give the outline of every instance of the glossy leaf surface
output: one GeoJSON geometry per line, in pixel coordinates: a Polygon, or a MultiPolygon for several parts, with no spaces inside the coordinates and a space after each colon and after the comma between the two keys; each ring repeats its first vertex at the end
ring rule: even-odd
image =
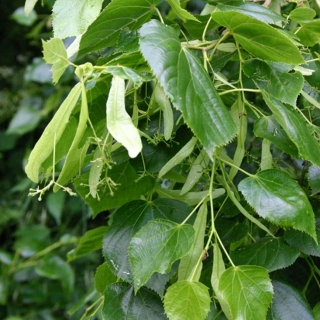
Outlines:
{"type": "Polygon", "coordinates": [[[168,220],[152,220],[137,233],[135,234],[130,243],[128,251],[134,279],[135,292],[136,291],[145,284],[155,272],[164,273],[169,272],[173,262],[181,258],[187,254],[191,247],[194,240],[194,229],[189,225],[178,225],[178,224],[168,220]]]}
{"type": "Polygon", "coordinates": [[[164,320],[168,319],[164,313],[164,312],[161,300],[153,291],[142,287],[135,295],[132,285],[122,282],[118,282],[108,286],[104,293],[104,303],[102,309],[102,313],[103,319],[108,320],[130,319],[135,320],[147,319],[158,320],[164,320]]]}
{"type": "Polygon", "coordinates": [[[229,12],[216,12],[212,14],[213,20],[228,28],[230,32],[234,37],[236,41],[240,43],[243,47],[246,50],[254,56],[261,59],[278,62],[297,64],[303,63],[303,59],[297,47],[284,35],[272,27],[260,21],[238,12],[231,11],[229,12]]]}
{"type": "Polygon", "coordinates": [[[312,21],[302,25],[299,29],[298,28],[297,34],[300,39],[302,44],[306,46],[313,46],[319,42],[320,40],[320,20],[318,19],[313,21],[312,21]]]}
{"type": "Polygon", "coordinates": [[[199,282],[184,281],[180,281],[170,286],[164,298],[164,305],[165,311],[168,316],[170,320],[201,320],[205,319],[209,311],[210,307],[210,298],[209,294],[208,289],[205,285],[199,282]]]}
{"type": "Polygon", "coordinates": [[[238,187],[244,196],[246,200],[257,212],[263,218],[277,225],[284,227],[290,227],[307,233],[316,239],[315,228],[315,224],[313,211],[308,199],[302,188],[296,182],[292,180],[288,174],[282,171],[274,169],[262,171],[251,177],[246,178],[239,183],[238,187]]]}
{"type": "Polygon", "coordinates": [[[278,269],[282,269],[287,267],[293,264],[298,257],[300,252],[287,245],[282,239],[278,238],[272,238],[264,238],[252,244],[245,246],[240,247],[231,253],[231,257],[235,264],[240,265],[255,265],[263,267],[270,272],[274,271],[278,269]]]}
{"type": "Polygon", "coordinates": [[[195,134],[211,157],[215,149],[219,146],[227,144],[236,134],[236,128],[228,112],[199,60],[186,48],[182,47],[179,39],[174,29],[164,25],[157,21],[153,20],[143,26],[140,30],[141,37],[140,42],[141,51],[158,79],[159,82],[175,107],[182,112],[185,121],[195,134]]]}
{"type": "Polygon", "coordinates": [[[231,267],[224,272],[221,277],[219,283],[219,288],[225,301],[227,302],[230,307],[232,315],[234,319],[245,319],[258,320],[265,319],[267,311],[272,300],[273,290],[269,276],[265,268],[255,266],[240,266],[236,267],[231,267]]]}

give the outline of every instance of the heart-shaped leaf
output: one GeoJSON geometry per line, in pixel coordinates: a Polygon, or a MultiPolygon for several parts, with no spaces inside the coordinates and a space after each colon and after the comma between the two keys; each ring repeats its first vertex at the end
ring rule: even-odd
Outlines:
{"type": "Polygon", "coordinates": [[[248,203],[254,208],[261,217],[277,225],[284,227],[290,227],[308,233],[316,240],[314,213],[310,203],[302,188],[285,172],[275,169],[270,169],[259,172],[255,175],[247,178],[241,181],[238,186],[248,203]]]}
{"type": "Polygon", "coordinates": [[[173,262],[181,258],[187,254],[191,247],[194,240],[194,230],[192,226],[188,225],[180,225],[171,221],[165,220],[152,220],[137,233],[135,234],[130,243],[128,251],[134,280],[135,290],[137,292],[139,288],[145,284],[155,272],[164,273],[169,272],[173,262]]]}

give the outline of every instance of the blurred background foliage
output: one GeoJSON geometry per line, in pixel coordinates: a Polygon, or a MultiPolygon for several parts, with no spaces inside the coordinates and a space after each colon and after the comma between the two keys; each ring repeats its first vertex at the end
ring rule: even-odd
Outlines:
{"type": "MultiPolygon", "coordinates": [[[[41,39],[47,39],[52,36],[51,19],[50,14],[54,1],[44,1],[43,7],[40,0],[30,17],[25,17],[23,9],[24,0],[1,1],[0,8],[1,21],[0,82],[0,172],[1,177],[0,194],[0,319],[10,320],[27,319],[80,319],[84,309],[78,309],[76,304],[82,298],[91,300],[95,268],[102,263],[101,253],[95,246],[84,252],[68,257],[73,262],[67,263],[67,253],[76,247],[80,239],[87,231],[106,224],[106,216],[101,215],[93,220],[91,212],[79,197],[69,197],[63,192],[47,193],[41,202],[36,198],[28,197],[29,189],[35,187],[25,175],[24,168],[29,152],[40,136],[44,128],[65,97],[74,81],[72,73],[66,73],[62,82],[56,86],[52,86],[50,68],[43,60],[41,39]]],[[[100,232],[97,240],[101,243],[102,236],[100,232]]]]}

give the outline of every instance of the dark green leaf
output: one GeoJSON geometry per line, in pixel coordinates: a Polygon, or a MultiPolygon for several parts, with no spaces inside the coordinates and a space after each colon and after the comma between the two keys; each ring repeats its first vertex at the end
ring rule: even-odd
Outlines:
{"type": "Polygon", "coordinates": [[[167,318],[164,311],[161,300],[154,292],[143,287],[135,295],[133,288],[133,286],[127,283],[119,282],[108,286],[104,293],[104,304],[102,308],[102,315],[104,320],[118,320],[122,319],[139,320],[166,320],[167,318]]]}
{"type": "Polygon", "coordinates": [[[308,172],[308,176],[309,186],[311,187],[313,195],[319,192],[320,190],[320,168],[317,166],[312,165],[311,167],[310,165],[308,172]]]}
{"type": "Polygon", "coordinates": [[[103,294],[107,286],[113,283],[117,282],[117,278],[111,270],[108,264],[105,262],[97,268],[94,280],[95,285],[95,289],[99,292],[103,294]]]}
{"type": "Polygon", "coordinates": [[[75,249],[68,253],[68,262],[72,261],[78,258],[98,250],[101,250],[102,246],[102,242],[104,234],[107,232],[108,228],[109,227],[105,227],[101,226],[103,227],[98,227],[92,230],[87,231],[80,239],[79,243],[75,249]]]}
{"type": "Polygon", "coordinates": [[[181,202],[169,199],[157,199],[152,202],[138,201],[132,201],[119,208],[113,215],[113,223],[110,227],[104,238],[103,245],[103,253],[112,271],[120,278],[127,281],[132,281],[132,274],[128,256],[127,254],[129,245],[132,238],[146,223],[152,219],[163,218],[171,220],[180,223],[187,217],[191,210],[188,206],[181,202]]]}
{"type": "Polygon", "coordinates": [[[164,90],[176,108],[182,112],[185,121],[195,134],[211,157],[215,149],[219,146],[225,145],[235,136],[237,129],[232,119],[215,89],[210,78],[204,69],[202,64],[187,48],[182,47],[179,39],[174,29],[154,20],[143,26],[140,30],[141,37],[140,42],[141,51],[148,62],[164,90]]]}
{"type": "Polygon", "coordinates": [[[296,157],[300,156],[298,150],[295,144],[291,141],[286,133],[273,116],[269,117],[264,117],[257,120],[254,125],[254,134],[258,137],[268,139],[272,143],[279,149],[292,156],[296,157]]]}
{"type": "Polygon", "coordinates": [[[313,313],[311,308],[300,292],[292,287],[284,283],[277,281],[272,281],[274,289],[274,297],[273,302],[271,306],[271,310],[272,320],[315,320],[313,313]]]}
{"type": "MultiPolygon", "coordinates": [[[[284,239],[293,247],[306,254],[315,256],[320,257],[320,244],[317,244],[313,238],[308,235],[298,231],[294,230],[287,230],[284,235],[284,239]]],[[[316,228],[316,230],[317,238],[320,239],[320,219],[317,219],[316,228]]]]}
{"type": "Polygon", "coordinates": [[[204,29],[205,29],[207,24],[208,24],[207,29],[207,33],[219,26],[211,19],[209,23],[209,21],[210,15],[197,15],[197,14],[193,16],[199,21],[189,20],[187,21],[183,24],[186,29],[193,38],[197,39],[201,39],[203,35],[204,29]]]}
{"type": "Polygon", "coordinates": [[[236,267],[231,267],[224,272],[221,277],[219,283],[219,289],[225,301],[229,304],[233,318],[236,319],[243,319],[258,320],[265,319],[267,311],[272,300],[272,295],[273,291],[270,279],[266,269],[256,266],[240,266],[236,267]]]}
{"type": "Polygon", "coordinates": [[[261,60],[257,59],[253,59],[251,60],[247,60],[243,65],[243,69],[245,73],[249,78],[253,79],[257,86],[262,90],[273,96],[282,102],[287,103],[293,106],[296,106],[296,101],[299,94],[303,87],[304,79],[300,72],[289,73],[291,70],[290,66],[277,63],[267,63],[261,60]]]}
{"type": "Polygon", "coordinates": [[[237,248],[235,251],[231,252],[231,257],[234,263],[238,265],[255,265],[260,266],[266,268],[270,272],[278,269],[282,269],[287,267],[294,263],[294,262],[299,256],[300,252],[292,248],[285,243],[282,239],[278,238],[264,238],[252,244],[245,246],[237,248]]]}
{"type": "Polygon", "coordinates": [[[298,30],[297,35],[300,39],[302,44],[306,46],[313,46],[319,42],[320,40],[320,20],[318,19],[313,21],[312,21],[302,25],[298,30]]]}
{"type": "Polygon", "coordinates": [[[208,289],[205,285],[199,282],[193,282],[184,280],[176,283],[172,285],[168,288],[167,292],[164,298],[164,305],[165,311],[168,316],[170,320],[201,320],[205,319],[210,309],[210,301],[211,301],[208,289]]]}
{"type": "Polygon", "coordinates": [[[275,99],[264,94],[264,99],[269,107],[273,113],[276,119],[286,132],[289,137],[296,145],[299,151],[300,157],[304,159],[310,160],[314,164],[320,166],[320,159],[319,136],[318,127],[312,125],[306,122],[304,117],[297,110],[290,106],[285,105],[275,99]]]}
{"type": "Polygon", "coordinates": [[[226,12],[229,11],[235,11],[244,14],[261,21],[270,24],[282,21],[283,22],[287,21],[281,16],[268,8],[258,4],[247,2],[238,2],[232,5],[218,4],[217,7],[220,11],[226,12]]]}
{"type": "Polygon", "coordinates": [[[137,292],[139,288],[145,284],[155,272],[164,273],[168,273],[170,270],[173,263],[187,254],[194,240],[194,230],[192,226],[188,225],[180,225],[174,222],[167,220],[151,220],[132,238],[128,249],[130,262],[132,267],[132,272],[134,279],[135,292],[137,292]]]}
{"type": "Polygon", "coordinates": [[[313,309],[313,312],[315,316],[315,320],[320,320],[320,303],[319,301],[313,309]]]}
{"type": "Polygon", "coordinates": [[[248,203],[254,208],[261,217],[277,225],[284,227],[291,227],[309,234],[316,240],[314,213],[307,197],[303,190],[286,172],[275,169],[270,169],[259,172],[254,176],[249,177],[241,181],[238,186],[248,203]]]}
{"type": "Polygon", "coordinates": [[[213,20],[228,28],[231,34],[234,36],[235,40],[241,44],[243,48],[253,55],[259,58],[276,62],[299,64],[304,62],[304,61],[298,49],[288,38],[276,29],[260,21],[243,14],[233,11],[227,12],[214,12],[212,15],[213,20]]]}
{"type": "Polygon", "coordinates": [[[62,212],[64,207],[66,197],[66,193],[62,191],[60,191],[56,193],[50,193],[46,198],[46,205],[48,209],[49,212],[55,220],[58,225],[60,225],[62,212]]]}
{"type": "Polygon", "coordinates": [[[113,0],[90,26],[82,38],[80,44],[79,56],[107,47],[111,46],[115,44],[122,30],[127,28],[131,30],[136,30],[144,23],[149,20],[155,10],[155,7],[161,0],[126,0],[125,4],[122,0],[113,0]]]}
{"type": "Polygon", "coordinates": [[[108,188],[107,182],[101,186],[99,195],[100,197],[100,201],[96,198],[90,196],[86,197],[89,192],[89,187],[87,186],[89,173],[82,175],[73,182],[77,191],[85,201],[92,209],[95,216],[102,211],[118,207],[132,200],[138,199],[152,188],[152,180],[148,175],[136,181],[139,177],[129,163],[127,162],[118,165],[114,165],[112,169],[108,171],[108,175],[117,185],[113,190],[108,188]]]}

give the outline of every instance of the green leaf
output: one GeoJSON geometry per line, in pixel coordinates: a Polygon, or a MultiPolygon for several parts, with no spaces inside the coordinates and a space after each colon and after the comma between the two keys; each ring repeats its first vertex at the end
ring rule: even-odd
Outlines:
{"type": "MultiPolygon", "coordinates": [[[[317,244],[313,238],[308,235],[298,231],[294,230],[287,230],[284,235],[284,239],[293,247],[306,254],[309,255],[320,257],[320,244],[317,244]]],[[[317,238],[320,239],[320,220],[318,217],[316,224],[316,230],[317,238]]]]}
{"type": "Polygon", "coordinates": [[[117,320],[121,319],[140,320],[144,319],[161,320],[165,320],[169,319],[165,315],[160,297],[156,295],[153,291],[143,287],[135,295],[132,285],[123,282],[120,282],[109,285],[104,292],[104,303],[102,309],[102,315],[104,320],[117,320]]]}
{"type": "Polygon", "coordinates": [[[239,183],[238,188],[242,193],[247,201],[257,212],[263,218],[275,224],[286,228],[289,227],[308,233],[316,240],[315,225],[314,214],[310,203],[306,195],[303,190],[286,172],[275,169],[260,171],[254,176],[250,176],[239,183]]]}
{"type": "Polygon", "coordinates": [[[315,316],[315,320],[320,320],[320,302],[318,302],[313,309],[313,312],[315,316]]]}
{"type": "Polygon", "coordinates": [[[312,21],[302,25],[298,30],[296,34],[300,39],[301,43],[306,46],[313,46],[318,43],[319,43],[320,39],[320,20],[318,19],[313,21],[312,21]]]}
{"type": "Polygon", "coordinates": [[[230,115],[216,91],[210,78],[203,67],[202,63],[187,48],[182,47],[179,39],[174,29],[154,20],[143,26],[140,30],[140,47],[143,54],[167,95],[175,107],[182,112],[185,121],[194,133],[211,157],[215,149],[219,146],[225,145],[235,136],[237,129],[232,120],[230,115]]]}
{"type": "Polygon", "coordinates": [[[47,41],[42,40],[44,60],[49,64],[52,64],[51,73],[52,71],[52,79],[54,84],[56,84],[65,71],[69,65],[69,63],[66,50],[64,44],[62,40],[58,38],[54,38],[47,41]]]}
{"type": "Polygon", "coordinates": [[[126,0],[125,5],[123,0],[113,0],[103,11],[99,16],[89,27],[87,31],[83,36],[80,43],[80,47],[79,56],[107,47],[111,46],[116,43],[121,32],[123,30],[127,28],[130,30],[136,30],[144,23],[150,19],[154,12],[156,7],[160,0],[126,0]]]}
{"type": "Polygon", "coordinates": [[[77,102],[81,92],[81,85],[79,82],[71,91],[58,110],[50,122],[45,129],[42,135],[38,141],[30,154],[27,165],[25,170],[29,179],[37,183],[39,178],[39,175],[42,163],[49,157],[52,152],[55,145],[54,144],[59,142],[59,140],[68,123],[69,118],[71,113],[77,102]]]}
{"type": "Polygon", "coordinates": [[[193,225],[195,232],[195,236],[194,241],[187,255],[181,259],[179,266],[178,275],[178,281],[186,280],[193,281],[199,281],[200,276],[202,267],[202,260],[204,253],[204,241],[206,228],[207,216],[207,202],[205,201],[201,206],[199,210],[195,221],[193,225]]]}
{"type": "Polygon", "coordinates": [[[269,61],[297,64],[302,64],[304,61],[297,47],[283,34],[274,28],[260,21],[243,14],[233,11],[228,12],[216,12],[212,13],[212,18],[221,25],[229,29],[229,32],[234,36],[235,40],[241,44],[244,49],[253,55],[264,60],[271,60],[269,61]]]}
{"type": "Polygon", "coordinates": [[[92,230],[87,231],[80,239],[79,243],[75,249],[68,253],[68,262],[69,262],[84,256],[92,252],[99,250],[101,250],[102,246],[102,242],[104,234],[107,232],[108,228],[109,227],[105,227],[101,226],[103,227],[98,227],[92,230]]]}
{"type": "Polygon", "coordinates": [[[95,289],[99,292],[103,294],[107,286],[113,283],[117,282],[117,278],[113,273],[110,268],[108,264],[106,262],[102,264],[97,268],[94,280],[95,285],[95,289]]]}
{"type": "Polygon", "coordinates": [[[55,38],[59,38],[63,39],[68,37],[77,36],[84,33],[88,27],[98,16],[102,6],[103,0],[56,0],[53,6],[53,19],[52,24],[55,38]]]}
{"type": "Polygon", "coordinates": [[[210,309],[210,301],[211,301],[208,289],[205,285],[199,282],[195,282],[189,281],[184,280],[176,283],[170,286],[167,291],[164,298],[164,305],[165,311],[168,316],[170,320],[201,320],[205,319],[210,309]]]}
{"type": "Polygon", "coordinates": [[[268,8],[258,4],[247,2],[237,2],[231,5],[222,4],[218,4],[217,7],[219,10],[224,12],[233,11],[238,12],[256,19],[269,24],[274,24],[281,21],[281,22],[285,22],[286,20],[285,18],[273,11],[268,8]]]}
{"type": "MultiPolygon", "coordinates": [[[[80,111],[78,124],[76,132],[73,140],[64,162],[63,167],[60,173],[56,183],[53,188],[54,192],[59,191],[60,187],[66,184],[76,175],[81,172],[81,169],[88,149],[90,145],[86,138],[85,132],[87,127],[87,122],[89,118],[87,98],[84,83],[81,83],[82,93],[81,107],[80,111]]],[[[89,130],[91,131],[91,127],[89,130]]]]}
{"type": "Polygon", "coordinates": [[[320,168],[317,166],[312,166],[314,165],[310,166],[308,172],[308,176],[309,186],[311,187],[313,195],[319,192],[320,192],[320,168]]]}
{"type": "Polygon", "coordinates": [[[46,200],[46,205],[50,214],[55,220],[58,226],[61,222],[61,216],[64,208],[66,196],[66,192],[61,191],[57,193],[52,193],[48,194],[45,200],[46,200]]]}
{"type": "Polygon", "coordinates": [[[62,286],[68,295],[70,295],[73,289],[75,280],[74,273],[70,265],[63,260],[57,256],[46,256],[36,268],[35,270],[38,275],[51,279],[56,279],[60,280],[62,286]]]}
{"type": "Polygon", "coordinates": [[[301,91],[303,87],[304,82],[304,78],[300,72],[296,72],[292,73],[290,66],[277,63],[267,63],[261,60],[257,59],[253,59],[251,60],[247,60],[243,65],[243,69],[246,75],[255,82],[258,87],[266,92],[270,95],[276,98],[284,103],[287,103],[293,106],[297,106],[296,105],[297,98],[301,91]]]}
{"type": "Polygon", "coordinates": [[[299,23],[300,24],[304,24],[306,21],[311,20],[316,16],[316,12],[312,9],[307,7],[298,7],[296,8],[290,12],[289,17],[289,19],[299,23]]]}
{"type": "Polygon", "coordinates": [[[320,157],[319,138],[318,127],[317,127],[306,122],[304,117],[297,110],[290,106],[285,105],[275,99],[264,94],[264,99],[271,110],[274,116],[278,122],[283,128],[292,141],[297,147],[301,158],[309,160],[315,165],[320,166],[320,157]]]}
{"type": "Polygon", "coordinates": [[[273,302],[271,306],[271,313],[272,319],[277,320],[301,320],[299,319],[308,320],[316,320],[313,314],[311,308],[300,292],[296,289],[286,284],[279,281],[272,281],[274,289],[274,297],[273,302]]]}
{"type": "Polygon", "coordinates": [[[272,300],[273,289],[267,272],[264,268],[256,266],[238,266],[236,267],[231,267],[224,272],[221,277],[219,283],[219,289],[224,299],[230,307],[232,315],[234,319],[243,319],[258,320],[265,319],[267,311],[272,300]]]}
{"type": "Polygon", "coordinates": [[[16,9],[11,16],[11,18],[21,25],[26,26],[32,26],[37,19],[38,17],[35,11],[31,9],[27,16],[25,13],[25,9],[24,11],[23,7],[20,7],[16,9]]]}
{"type": "Polygon", "coordinates": [[[34,7],[36,4],[38,0],[26,0],[25,3],[24,9],[25,11],[25,15],[28,16],[34,8],[34,7]]]}
{"type": "Polygon", "coordinates": [[[166,2],[168,2],[172,9],[173,13],[183,21],[190,20],[198,21],[195,17],[186,10],[182,8],[181,9],[180,1],[178,0],[166,0],[166,2]]]}
{"type": "Polygon", "coordinates": [[[125,107],[125,80],[117,76],[113,76],[112,83],[108,98],[106,107],[107,119],[107,127],[112,136],[127,149],[130,157],[135,158],[140,152],[142,148],[142,144],[138,129],[134,125],[131,118],[127,113],[125,107]]]}
{"type": "Polygon", "coordinates": [[[258,137],[264,138],[270,141],[279,149],[292,156],[297,157],[300,155],[296,146],[289,138],[287,134],[284,130],[279,124],[273,116],[269,117],[263,117],[254,122],[254,134],[258,137]]]}
{"type": "Polygon", "coordinates": [[[255,243],[237,248],[235,251],[231,252],[231,258],[235,264],[240,265],[255,265],[260,266],[266,268],[270,272],[280,269],[285,268],[293,264],[298,257],[300,252],[294,249],[289,246],[280,238],[274,238],[268,237],[259,240],[255,243]]]}
{"type": "Polygon", "coordinates": [[[126,281],[132,281],[132,276],[131,267],[129,262],[128,251],[129,244],[133,236],[149,221],[153,219],[162,218],[171,220],[180,223],[187,217],[191,210],[188,206],[183,203],[169,199],[157,199],[152,202],[138,201],[129,202],[118,209],[113,216],[113,223],[105,235],[103,242],[103,254],[112,271],[120,278],[126,281]]]}
{"type": "Polygon", "coordinates": [[[184,160],[192,153],[197,141],[198,140],[194,137],[192,137],[192,138],[189,142],[184,145],[182,149],[180,149],[178,153],[165,164],[166,165],[162,167],[159,173],[159,178],[163,177],[164,175],[174,167],[180,163],[184,160]]]}
{"type": "Polygon", "coordinates": [[[93,211],[94,216],[103,211],[113,209],[133,200],[140,199],[140,197],[150,191],[152,187],[153,181],[150,176],[140,177],[138,176],[133,168],[128,162],[126,162],[113,166],[108,172],[108,176],[98,189],[100,200],[92,197],[86,197],[90,191],[88,185],[89,173],[84,174],[75,179],[73,183],[77,191],[88,205],[90,206],[93,211]],[[114,182],[117,186],[113,186],[110,181],[114,182]]]}
{"type": "Polygon", "coordinates": [[[153,273],[157,272],[161,273],[165,273],[169,272],[173,262],[185,256],[189,251],[194,240],[194,229],[189,225],[180,225],[174,222],[166,220],[151,220],[142,229],[135,234],[130,243],[128,251],[134,279],[135,292],[149,280],[153,273]]]}

